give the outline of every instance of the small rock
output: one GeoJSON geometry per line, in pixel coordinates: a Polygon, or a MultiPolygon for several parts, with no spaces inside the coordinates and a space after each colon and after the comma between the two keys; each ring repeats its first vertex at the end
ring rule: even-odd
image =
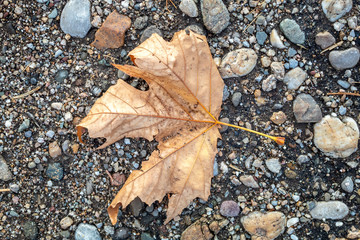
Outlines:
{"type": "Polygon", "coordinates": [[[358,24],[357,17],[358,16],[351,16],[353,17],[349,17],[347,20],[348,25],[350,29],[356,29],[358,24]]]}
{"type": "Polygon", "coordinates": [[[198,15],[198,10],[196,5],[194,1],[195,0],[182,0],[179,6],[180,10],[184,13],[190,17],[197,17],[198,15]]]}
{"type": "Polygon", "coordinates": [[[10,184],[10,186],[9,187],[12,192],[17,193],[19,192],[20,188],[21,187],[17,184],[10,184]]]}
{"type": "Polygon", "coordinates": [[[342,181],[341,186],[343,190],[350,193],[353,192],[354,188],[354,183],[352,179],[353,178],[349,176],[347,177],[342,181]]]}
{"type": "Polygon", "coordinates": [[[248,232],[252,235],[252,239],[258,239],[271,240],[276,238],[283,233],[285,229],[286,219],[284,214],[280,212],[274,212],[262,213],[257,211],[249,214],[241,218],[241,222],[247,232],[248,232]]]}
{"type": "Polygon", "coordinates": [[[102,239],[96,227],[93,225],[88,224],[84,223],[80,223],[77,228],[75,232],[75,240],[100,240],[102,239]]]}
{"type": "Polygon", "coordinates": [[[55,103],[51,103],[51,108],[58,110],[61,110],[63,105],[62,103],[58,102],[53,102],[55,103]]]}
{"type": "Polygon", "coordinates": [[[313,218],[322,220],[323,219],[334,219],[332,220],[340,219],[344,218],[349,212],[347,205],[342,202],[338,201],[333,201],[325,202],[321,201],[316,203],[314,208],[310,209],[310,213],[313,218]]]}
{"type": "Polygon", "coordinates": [[[210,31],[215,34],[219,34],[221,32],[229,25],[230,21],[230,16],[226,6],[225,5],[222,0],[201,0],[201,9],[203,20],[203,22],[206,28],[210,31]]]}
{"type": "Polygon", "coordinates": [[[181,240],[204,240],[206,239],[203,233],[202,228],[201,222],[199,220],[197,221],[184,230],[181,236],[181,240]]]}
{"type": "Polygon", "coordinates": [[[268,67],[270,66],[271,62],[270,58],[266,56],[262,56],[264,57],[261,57],[261,62],[262,66],[267,68],[268,67]]]}
{"type": "Polygon", "coordinates": [[[143,42],[147,39],[153,34],[155,33],[162,37],[163,35],[161,31],[154,25],[147,27],[142,34],[140,38],[140,42],[142,43],[143,42]]]}
{"type": "Polygon", "coordinates": [[[63,83],[63,81],[67,78],[69,74],[68,70],[62,69],[60,70],[58,70],[55,76],[55,80],[59,83],[63,83]]]}
{"type": "Polygon", "coordinates": [[[274,173],[279,173],[281,169],[281,165],[278,158],[270,158],[272,159],[267,159],[265,162],[266,165],[269,170],[274,173]]]}
{"type": "Polygon", "coordinates": [[[74,37],[84,38],[90,29],[91,28],[90,15],[90,2],[87,0],[69,0],[66,4],[61,14],[60,22],[60,26],[63,32],[68,34],[74,37]]]}
{"type": "Polygon", "coordinates": [[[29,119],[25,119],[19,127],[18,130],[18,132],[21,132],[29,128],[30,124],[30,120],[29,119]]]}
{"type": "Polygon", "coordinates": [[[314,129],[314,142],[315,146],[321,150],[325,155],[336,158],[344,158],[349,156],[357,150],[359,135],[359,130],[357,124],[353,118],[345,117],[342,122],[339,118],[328,116],[327,114],[320,122],[315,124],[314,129]]]}
{"type": "Polygon", "coordinates": [[[235,107],[237,107],[240,103],[242,95],[240,92],[236,92],[232,95],[232,99],[231,99],[234,106],[235,107]]]}
{"type": "Polygon", "coordinates": [[[360,52],[357,48],[353,47],[348,49],[340,51],[334,50],[330,52],[329,56],[329,60],[331,64],[335,69],[340,70],[351,68],[355,66],[359,61],[360,57],[360,52]]]}
{"type": "Polygon", "coordinates": [[[323,0],[321,4],[322,6],[323,11],[328,19],[332,22],[334,22],[339,19],[352,9],[352,0],[323,0]]]}
{"type": "Polygon", "coordinates": [[[253,188],[259,188],[259,186],[255,179],[254,180],[253,176],[249,175],[244,175],[239,177],[240,180],[245,186],[253,188]]]}
{"type": "Polygon", "coordinates": [[[278,125],[280,125],[284,123],[287,119],[287,117],[285,113],[281,111],[277,112],[274,112],[272,116],[270,118],[271,121],[278,125]]]}
{"type": "Polygon", "coordinates": [[[28,163],[28,168],[31,169],[35,168],[36,167],[36,163],[32,161],[28,163]]]}
{"type": "Polygon", "coordinates": [[[50,163],[46,171],[46,175],[53,180],[60,181],[63,177],[63,168],[62,168],[60,163],[50,163]]]}
{"type": "Polygon", "coordinates": [[[58,13],[57,9],[55,7],[48,16],[49,19],[53,19],[57,17],[58,13]]]}
{"type": "Polygon", "coordinates": [[[154,240],[154,237],[153,239],[149,233],[141,233],[140,240],[154,240]]]}
{"type": "Polygon", "coordinates": [[[33,221],[27,221],[23,226],[24,237],[27,239],[32,240],[36,240],[38,237],[38,228],[35,222],[33,221]]]}
{"type": "Polygon", "coordinates": [[[52,158],[56,158],[60,156],[61,156],[62,152],[61,153],[61,149],[58,143],[56,142],[58,141],[55,141],[49,144],[49,154],[52,158]]]}
{"type": "Polygon", "coordinates": [[[7,181],[11,180],[12,178],[12,174],[8,167],[8,166],[4,158],[0,154],[0,180],[7,181]]]}
{"type": "Polygon", "coordinates": [[[244,76],[250,73],[254,68],[257,62],[257,58],[258,58],[254,50],[246,48],[242,48],[228,53],[225,55],[221,62],[219,71],[222,77],[225,78],[237,77],[244,76]]]}
{"type": "Polygon", "coordinates": [[[299,218],[297,217],[292,218],[288,219],[286,224],[288,228],[295,225],[299,222],[299,218]]]}
{"type": "Polygon", "coordinates": [[[66,112],[64,116],[65,121],[67,122],[71,122],[73,120],[73,116],[72,116],[71,112],[66,112]]]}
{"type": "Polygon", "coordinates": [[[130,235],[129,229],[125,227],[121,227],[117,229],[116,229],[112,239],[115,240],[123,240],[128,239],[128,238],[130,235]]]}
{"type": "Polygon", "coordinates": [[[69,228],[73,223],[72,217],[71,219],[68,215],[66,218],[65,216],[62,220],[61,218],[60,225],[60,227],[65,230],[69,228]]]}
{"type": "Polygon", "coordinates": [[[142,209],[144,205],[140,198],[136,197],[129,205],[129,208],[132,213],[135,217],[138,217],[139,216],[142,209]]]}
{"type": "Polygon", "coordinates": [[[318,45],[323,49],[324,49],[334,44],[335,44],[335,38],[329,32],[325,31],[326,32],[321,32],[316,35],[315,42],[318,45]]]}
{"type": "Polygon", "coordinates": [[[269,75],[266,79],[262,81],[262,90],[268,92],[273,90],[276,89],[276,84],[277,80],[274,75],[269,75]]]}
{"type": "Polygon", "coordinates": [[[280,49],[284,49],[285,47],[285,46],[282,41],[276,29],[274,29],[271,31],[270,38],[270,42],[272,46],[280,49]]]}
{"type": "Polygon", "coordinates": [[[188,26],[184,29],[186,30],[190,30],[193,31],[193,32],[201,35],[205,35],[205,31],[204,30],[201,26],[196,24],[193,24],[188,26]]]}
{"type": "Polygon", "coordinates": [[[100,28],[101,26],[101,24],[102,20],[100,16],[96,15],[95,17],[94,15],[92,22],[91,20],[91,25],[96,28],[100,28]]]}
{"type": "Polygon", "coordinates": [[[287,86],[289,90],[294,90],[298,89],[303,82],[304,82],[307,77],[307,73],[304,71],[299,67],[298,67],[294,69],[293,69],[286,73],[283,82],[288,85],[287,86]]]}
{"type": "Polygon", "coordinates": [[[146,27],[148,23],[148,16],[143,16],[141,17],[137,17],[133,24],[135,29],[140,29],[140,30],[146,27]]]}
{"type": "Polygon", "coordinates": [[[290,169],[285,169],[285,170],[284,172],[286,177],[290,179],[295,179],[297,177],[297,173],[294,171],[290,169]]]}
{"type": "Polygon", "coordinates": [[[300,155],[297,159],[297,163],[300,165],[306,163],[310,161],[309,157],[306,155],[300,155]]]}
{"type": "Polygon", "coordinates": [[[293,111],[296,119],[298,123],[302,123],[319,122],[322,118],[322,113],[320,108],[316,102],[312,97],[311,95],[302,93],[298,95],[294,101],[293,107],[293,111]]]}
{"type": "Polygon", "coordinates": [[[293,20],[289,19],[284,19],[280,24],[280,28],[281,30],[284,34],[292,43],[297,44],[304,44],[305,40],[305,33],[301,30],[299,25],[293,20]]]}
{"type": "Polygon", "coordinates": [[[240,209],[239,205],[234,201],[223,201],[220,208],[220,213],[222,216],[229,217],[235,217],[239,215],[240,209]]]}
{"type": "Polygon", "coordinates": [[[256,33],[256,38],[259,45],[263,45],[265,42],[268,36],[265,32],[261,31],[256,33]]]}
{"type": "Polygon", "coordinates": [[[282,81],[284,78],[285,74],[285,70],[284,65],[280,62],[272,62],[270,66],[271,68],[271,70],[273,74],[277,80],[282,81]]]}
{"type": "Polygon", "coordinates": [[[114,227],[112,226],[104,226],[104,230],[107,235],[113,235],[115,231],[114,227]]]}

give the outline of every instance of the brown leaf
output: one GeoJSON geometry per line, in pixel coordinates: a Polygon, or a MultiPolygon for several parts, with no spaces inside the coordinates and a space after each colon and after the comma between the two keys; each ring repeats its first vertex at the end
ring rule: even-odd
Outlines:
{"type": "Polygon", "coordinates": [[[123,46],[124,42],[124,35],[126,31],[131,26],[131,20],[128,16],[120,15],[115,9],[106,19],[104,23],[96,33],[94,42],[90,44],[98,49],[117,48],[123,46]]]}
{"type": "Polygon", "coordinates": [[[149,86],[149,91],[140,91],[121,80],[109,89],[101,98],[97,100],[89,113],[78,126],[78,132],[80,136],[83,128],[87,128],[91,138],[106,137],[106,142],[99,148],[103,148],[125,137],[142,137],[151,141],[154,137],[159,142],[158,151],[154,151],[148,161],[144,161],[141,170],[133,171],[107,210],[114,225],[117,220],[117,215],[120,205],[124,208],[136,197],[150,205],[156,200],[161,201],[166,194],[171,193],[168,206],[166,223],[179,214],[194,198],[199,197],[206,201],[210,193],[211,178],[213,174],[213,163],[217,150],[217,140],[220,136],[217,121],[221,108],[224,83],[214,63],[205,37],[191,32],[181,31],[175,34],[171,42],[166,42],[158,34],[153,34],[149,39],[133,50],[129,54],[136,67],[128,65],[114,65],[119,69],[131,76],[146,80],[149,86]]]}

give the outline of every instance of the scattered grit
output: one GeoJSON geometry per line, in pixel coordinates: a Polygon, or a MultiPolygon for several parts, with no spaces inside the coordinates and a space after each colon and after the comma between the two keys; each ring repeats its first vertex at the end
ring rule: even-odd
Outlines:
{"type": "Polygon", "coordinates": [[[360,6],[358,0],[324,0],[320,1],[270,0],[261,1],[183,0],[166,10],[164,1],[100,0],[49,0],[24,1],[4,0],[0,2],[0,188],[11,190],[0,194],[0,239],[246,239],[261,237],[265,239],[359,239],[360,170],[358,146],[360,115],[358,97],[349,95],[326,95],[330,92],[357,93],[359,85],[359,18],[360,6]],[[282,147],[260,137],[225,127],[221,128],[222,138],[218,143],[219,153],[215,160],[210,199],[206,201],[196,199],[178,218],[163,226],[167,205],[167,200],[147,206],[136,198],[126,210],[120,211],[118,224],[112,226],[106,212],[106,208],[131,171],[139,168],[156,147],[156,143],[138,139],[124,139],[103,150],[96,150],[103,139],[86,139],[86,145],[79,145],[74,127],[86,114],[96,99],[120,77],[139,90],[147,90],[147,84],[140,79],[133,79],[111,67],[110,62],[129,63],[127,53],[155,32],[169,41],[173,33],[185,27],[206,35],[215,61],[225,81],[222,120],[275,135],[285,136],[288,142],[282,147]],[[90,46],[95,33],[110,13],[115,10],[133,21],[125,36],[125,45],[118,49],[100,51],[90,46]]]}

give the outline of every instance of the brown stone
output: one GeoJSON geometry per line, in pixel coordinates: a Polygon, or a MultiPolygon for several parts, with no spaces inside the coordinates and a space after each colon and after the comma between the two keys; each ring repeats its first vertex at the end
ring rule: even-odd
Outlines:
{"type": "Polygon", "coordinates": [[[284,112],[280,111],[278,112],[274,112],[270,119],[273,122],[278,125],[279,125],[285,122],[287,118],[287,117],[284,112]]]}
{"type": "Polygon", "coordinates": [[[61,153],[61,149],[57,142],[58,141],[55,141],[49,144],[49,154],[52,158],[56,158],[60,156],[61,156],[62,152],[61,153]]]}

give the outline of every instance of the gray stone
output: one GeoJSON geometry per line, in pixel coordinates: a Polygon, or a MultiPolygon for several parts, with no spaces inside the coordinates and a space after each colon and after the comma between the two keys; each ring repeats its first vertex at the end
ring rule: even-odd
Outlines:
{"type": "Polygon", "coordinates": [[[335,38],[329,32],[325,31],[326,32],[321,32],[316,35],[315,39],[315,43],[321,47],[323,49],[324,49],[331,46],[331,45],[335,44],[335,38]]]}
{"type": "Polygon", "coordinates": [[[8,166],[5,160],[1,154],[0,156],[0,180],[7,181],[11,180],[12,178],[12,174],[8,167],[8,166]]]}
{"type": "Polygon", "coordinates": [[[180,10],[184,13],[190,17],[197,17],[198,15],[198,10],[196,5],[194,1],[195,0],[182,0],[179,6],[180,10]]]}
{"type": "Polygon", "coordinates": [[[10,184],[10,186],[9,187],[12,192],[17,193],[19,192],[20,188],[21,187],[17,184],[10,184]]]}
{"type": "Polygon", "coordinates": [[[328,19],[332,22],[334,22],[339,19],[352,9],[352,0],[323,0],[321,4],[322,6],[323,11],[328,19]]]}
{"type": "Polygon", "coordinates": [[[26,239],[32,240],[36,240],[38,237],[38,228],[35,222],[31,221],[27,221],[23,226],[23,230],[24,236],[26,239]]]}
{"type": "Polygon", "coordinates": [[[270,158],[272,159],[267,159],[265,162],[266,165],[269,170],[274,173],[279,173],[281,169],[281,165],[278,158],[270,158]]]}
{"type": "Polygon", "coordinates": [[[219,67],[220,74],[224,78],[237,77],[244,76],[248,74],[255,68],[257,61],[258,58],[254,50],[253,50],[249,48],[242,48],[230,52],[226,54],[223,58],[219,67]]]}
{"type": "Polygon", "coordinates": [[[128,239],[129,235],[130,237],[129,229],[125,227],[121,227],[121,228],[116,229],[114,236],[113,235],[113,240],[123,240],[128,239]]]}
{"type": "Polygon", "coordinates": [[[162,32],[154,25],[150,25],[152,26],[147,27],[142,34],[140,38],[140,42],[143,42],[150,37],[151,37],[151,35],[155,33],[162,37],[163,36],[162,32]]]}
{"type": "Polygon", "coordinates": [[[329,60],[331,64],[334,68],[338,70],[342,70],[354,67],[359,61],[360,57],[360,51],[355,47],[353,47],[348,49],[340,51],[335,50],[330,52],[329,56],[329,60]]]}
{"type": "Polygon", "coordinates": [[[276,84],[277,80],[274,75],[269,75],[266,79],[262,81],[262,87],[263,91],[264,91],[268,92],[273,90],[276,89],[276,84]]]}
{"type": "Polygon", "coordinates": [[[302,93],[298,95],[294,101],[293,107],[293,111],[296,119],[298,123],[302,123],[319,122],[322,118],[322,113],[320,108],[316,102],[311,95],[302,93]]]}
{"type": "Polygon", "coordinates": [[[49,19],[53,19],[57,17],[58,13],[57,9],[55,7],[50,14],[48,16],[49,19]]]}
{"type": "Polygon", "coordinates": [[[242,95],[240,92],[236,92],[232,95],[232,99],[231,99],[234,106],[237,107],[240,103],[242,95]]]}
{"type": "Polygon", "coordinates": [[[282,81],[284,78],[285,73],[284,64],[283,66],[282,62],[272,62],[270,66],[271,68],[271,70],[273,74],[277,80],[282,81]]]}
{"type": "Polygon", "coordinates": [[[222,216],[229,217],[235,217],[239,215],[240,209],[239,205],[234,201],[233,201],[229,200],[231,201],[226,201],[222,202],[221,206],[220,207],[220,213],[222,216]]]}
{"type": "Polygon", "coordinates": [[[63,169],[60,163],[50,163],[47,169],[46,174],[47,176],[53,180],[59,181],[60,180],[63,178],[63,169]]]}
{"type": "Polygon", "coordinates": [[[259,188],[259,186],[255,179],[254,180],[253,176],[249,175],[244,175],[240,177],[240,180],[245,186],[253,188],[259,188]]]}
{"type": "Polygon", "coordinates": [[[343,88],[348,89],[351,85],[349,82],[342,80],[338,80],[337,83],[343,88]]]}
{"type": "Polygon", "coordinates": [[[137,17],[135,20],[133,25],[135,29],[142,29],[146,27],[148,23],[148,16],[140,16],[142,17],[137,17]]]}
{"type": "Polygon", "coordinates": [[[58,70],[55,76],[55,80],[60,83],[63,83],[64,79],[66,79],[68,77],[69,73],[67,70],[61,69],[62,70],[58,70]]]}
{"type": "Polygon", "coordinates": [[[333,201],[325,202],[321,201],[323,202],[316,202],[314,208],[310,209],[310,213],[313,218],[318,219],[334,219],[332,220],[340,219],[344,218],[349,212],[347,205],[342,202],[338,201],[333,201]]]}
{"type": "Polygon", "coordinates": [[[287,72],[283,80],[285,84],[287,84],[288,89],[290,90],[294,90],[298,89],[303,82],[304,82],[307,77],[307,73],[300,68],[298,66],[297,68],[290,70],[292,71],[287,72]]]}
{"type": "Polygon", "coordinates": [[[184,29],[186,30],[190,30],[196,33],[201,35],[205,35],[205,31],[204,30],[201,26],[196,24],[193,24],[188,26],[184,29]]]}
{"type": "Polygon", "coordinates": [[[77,228],[75,232],[75,240],[100,240],[102,239],[96,227],[93,225],[88,224],[84,223],[80,223],[77,228]]]}
{"type": "Polygon", "coordinates": [[[29,119],[25,119],[19,127],[18,130],[18,132],[21,132],[29,128],[30,124],[30,120],[29,119]]]}
{"type": "Polygon", "coordinates": [[[153,239],[149,233],[142,233],[140,237],[140,240],[154,240],[154,237],[153,239]]]}
{"type": "Polygon", "coordinates": [[[60,22],[60,26],[63,32],[69,34],[74,37],[84,38],[90,29],[91,28],[90,15],[90,2],[87,0],[69,0],[66,4],[61,14],[60,22]]]}
{"type": "Polygon", "coordinates": [[[345,191],[350,193],[353,192],[354,188],[354,183],[352,179],[353,178],[349,176],[347,177],[343,180],[341,184],[341,188],[345,191]]]}
{"type": "Polygon", "coordinates": [[[309,157],[306,155],[300,155],[297,159],[297,163],[300,165],[306,163],[310,161],[309,157]]]}
{"type": "Polygon", "coordinates": [[[144,205],[140,198],[136,197],[129,205],[129,208],[132,213],[135,217],[138,217],[139,216],[142,209],[144,205]]]}
{"type": "Polygon", "coordinates": [[[314,124],[314,143],[316,147],[322,151],[325,155],[336,158],[344,158],[349,156],[357,150],[359,135],[359,130],[356,121],[353,119],[348,117],[344,117],[342,121],[338,118],[327,115],[318,123],[314,124]]]}
{"type": "Polygon", "coordinates": [[[201,10],[204,24],[206,28],[210,31],[215,34],[217,34],[221,32],[229,25],[230,21],[230,16],[228,11],[225,5],[222,0],[201,0],[201,10]]]}
{"type": "Polygon", "coordinates": [[[263,45],[265,42],[268,36],[265,32],[261,31],[256,33],[256,38],[259,45],[263,45]]]}
{"type": "Polygon", "coordinates": [[[299,25],[296,22],[296,21],[289,19],[284,19],[280,24],[280,29],[289,40],[295,44],[304,44],[305,40],[305,33],[301,30],[299,25]]]}

